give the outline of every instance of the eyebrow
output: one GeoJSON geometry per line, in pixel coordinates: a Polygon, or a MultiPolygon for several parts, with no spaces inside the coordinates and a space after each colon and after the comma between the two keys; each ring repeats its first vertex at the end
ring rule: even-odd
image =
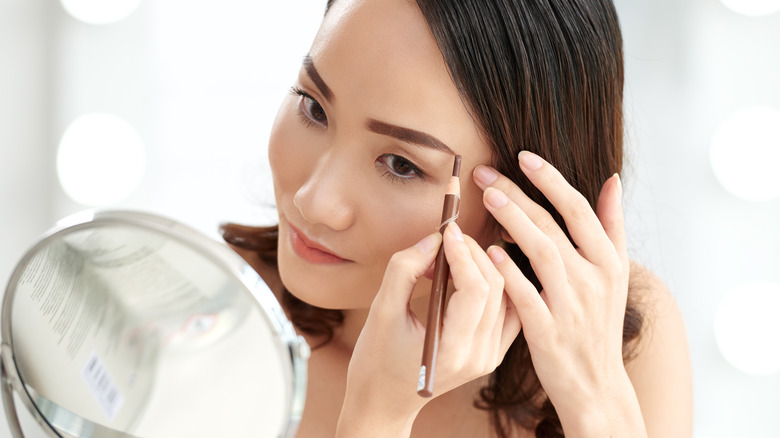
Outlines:
{"type": "MultiPolygon", "coordinates": [[[[369,119],[366,123],[366,128],[371,131],[383,135],[395,138],[404,142],[422,146],[454,155],[456,155],[454,151],[443,142],[431,135],[424,132],[391,124],[374,119],[369,119]]],[[[310,78],[319,89],[325,99],[332,103],[334,99],[334,94],[319,74],[310,55],[306,55],[303,60],[303,67],[310,78]]]]}
{"type": "Polygon", "coordinates": [[[319,89],[324,98],[330,102],[334,101],[333,100],[333,92],[328,86],[322,78],[314,65],[313,59],[308,55],[306,55],[303,60],[303,65],[306,72],[311,79],[314,83],[319,89]]]}
{"type": "Polygon", "coordinates": [[[431,135],[423,132],[387,123],[373,119],[369,119],[366,124],[366,128],[376,133],[392,137],[407,143],[415,144],[456,155],[454,151],[444,143],[431,135]]]}

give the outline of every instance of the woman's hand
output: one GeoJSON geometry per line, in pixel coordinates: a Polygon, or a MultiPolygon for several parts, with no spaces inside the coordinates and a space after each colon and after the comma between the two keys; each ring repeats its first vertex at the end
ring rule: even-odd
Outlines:
{"type": "Polygon", "coordinates": [[[512,181],[483,165],[474,171],[474,180],[484,190],[483,203],[528,258],[543,288],[539,292],[502,249],[490,249],[491,256],[506,282],[506,291],[518,312],[536,371],[542,385],[558,413],[567,436],[642,436],[645,432],[637,399],[624,368],[622,357],[622,330],[627,297],[629,265],[625,242],[619,177],[615,175],[603,185],[595,213],[583,196],[567,183],[557,170],[532,153],[522,152],[519,157],[520,167],[527,177],[545,196],[561,215],[576,246],[572,244],[548,212],[529,198],[512,181]]]}
{"type": "Polygon", "coordinates": [[[451,223],[442,236],[438,233],[428,236],[413,247],[395,254],[388,265],[381,288],[372,304],[367,320],[354,349],[349,366],[346,395],[339,422],[337,437],[354,436],[391,437],[408,436],[417,413],[430,399],[420,397],[416,392],[426,327],[410,309],[409,305],[414,287],[433,262],[442,239],[450,268],[454,290],[451,294],[444,315],[434,382],[435,395],[439,395],[474,379],[490,373],[498,366],[520,329],[519,317],[504,293],[503,278],[479,244],[468,236],[464,236],[457,225],[451,223]]]}

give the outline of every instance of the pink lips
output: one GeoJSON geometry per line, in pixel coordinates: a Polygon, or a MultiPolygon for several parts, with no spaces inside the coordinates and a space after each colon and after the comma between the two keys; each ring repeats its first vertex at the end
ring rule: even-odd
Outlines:
{"type": "Polygon", "coordinates": [[[305,260],[311,263],[322,264],[335,264],[349,261],[334,254],[327,248],[309,239],[294,226],[290,225],[290,238],[293,248],[298,255],[305,260]]]}

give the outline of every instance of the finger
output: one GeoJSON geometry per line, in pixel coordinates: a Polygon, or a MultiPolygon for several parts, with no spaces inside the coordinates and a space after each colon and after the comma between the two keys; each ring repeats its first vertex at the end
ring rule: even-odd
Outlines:
{"type": "Polygon", "coordinates": [[[590,261],[597,264],[611,263],[614,259],[615,252],[614,247],[609,240],[598,217],[585,197],[568,183],[558,170],[542,159],[537,155],[527,151],[522,151],[519,155],[520,167],[528,178],[544,195],[561,215],[572,238],[583,256],[590,261]]]}
{"type": "MultiPolygon", "coordinates": [[[[529,259],[533,269],[542,285],[545,289],[558,290],[567,290],[567,282],[566,269],[559,248],[552,239],[535,225],[522,209],[508,199],[504,192],[491,187],[485,190],[483,197],[484,204],[488,210],[495,218],[513,237],[516,243],[522,251],[529,259]]],[[[509,280],[505,278],[505,283],[509,280]]]]}
{"type": "MultiPolygon", "coordinates": [[[[568,253],[577,254],[573,246],[564,232],[549,212],[544,208],[539,205],[529,197],[512,181],[492,168],[487,166],[477,166],[474,171],[474,179],[477,185],[483,190],[491,187],[505,193],[510,200],[521,208],[536,226],[548,235],[564,253],[568,253]]],[[[506,233],[502,233],[502,238],[506,241],[514,242],[514,237],[510,236],[511,240],[503,237],[506,233]]]]}
{"type": "MultiPolygon", "coordinates": [[[[472,336],[472,352],[482,356],[482,363],[492,371],[502,360],[511,344],[519,333],[521,324],[513,305],[504,291],[504,279],[496,267],[493,261],[477,242],[467,236],[466,243],[470,250],[473,258],[489,287],[489,291],[480,320],[472,336]],[[510,313],[506,312],[509,306],[510,313]]],[[[456,338],[456,341],[463,343],[463,338],[456,338]]]]}
{"type": "Polygon", "coordinates": [[[526,333],[526,338],[534,336],[538,333],[544,333],[553,322],[550,310],[534,286],[525,276],[508,255],[504,249],[493,245],[488,250],[489,256],[505,280],[505,289],[517,317],[513,320],[508,313],[505,322],[510,325],[502,338],[502,348],[508,349],[517,334],[513,335],[515,328],[519,334],[520,326],[526,333]]]}
{"type": "Polygon", "coordinates": [[[500,352],[499,352],[501,359],[505,356],[508,350],[519,334],[522,327],[522,323],[519,316],[518,312],[508,294],[504,292],[504,298],[502,302],[504,305],[504,310],[505,314],[504,318],[504,322],[500,336],[500,352]]]}
{"type": "Polygon", "coordinates": [[[487,341],[494,332],[496,328],[503,326],[503,315],[504,317],[502,302],[504,294],[504,280],[482,247],[473,239],[466,236],[466,243],[469,248],[472,257],[489,288],[481,318],[474,336],[487,341]]]}
{"type": "Polygon", "coordinates": [[[392,256],[387,266],[381,287],[374,300],[371,307],[372,312],[382,312],[391,317],[395,317],[397,313],[406,313],[408,309],[408,304],[415,286],[419,278],[424,275],[433,262],[442,241],[442,235],[438,232],[427,236],[411,247],[396,253],[392,256]]]}
{"type": "Polygon", "coordinates": [[[477,242],[468,236],[463,236],[457,224],[449,224],[444,234],[444,250],[450,265],[454,289],[446,308],[440,344],[440,361],[458,369],[465,365],[472,375],[482,375],[493,370],[500,361],[502,356],[498,356],[501,346],[500,329],[504,326],[503,297],[503,278],[485,252],[477,242]]]}
{"type": "MultiPolygon", "coordinates": [[[[521,324],[518,314],[512,302],[505,291],[502,291],[501,308],[491,338],[495,343],[494,347],[496,356],[498,363],[503,359],[512,343],[520,332],[521,324]]],[[[491,246],[487,251],[493,251],[491,246]]],[[[494,258],[488,254],[492,260],[494,258]]]]}
{"type": "Polygon", "coordinates": [[[448,339],[458,340],[471,339],[481,320],[490,294],[490,287],[473,256],[465,237],[456,223],[450,223],[444,233],[444,249],[450,269],[454,290],[448,302],[443,321],[442,344],[446,343],[448,339]]]}
{"type": "Polygon", "coordinates": [[[597,204],[596,213],[605,232],[615,248],[625,266],[628,266],[628,259],[625,234],[624,221],[624,216],[622,206],[622,185],[619,175],[615,173],[604,185],[601,190],[597,204]]]}

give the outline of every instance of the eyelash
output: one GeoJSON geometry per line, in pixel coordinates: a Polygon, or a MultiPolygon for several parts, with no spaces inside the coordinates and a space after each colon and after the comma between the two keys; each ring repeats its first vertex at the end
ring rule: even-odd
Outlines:
{"type": "MultiPolygon", "coordinates": [[[[419,178],[421,180],[425,180],[426,174],[416,165],[406,158],[402,156],[394,154],[384,154],[377,158],[376,163],[385,167],[385,171],[383,175],[392,181],[406,183],[415,178],[419,178]],[[396,160],[403,160],[404,164],[409,166],[411,175],[404,176],[397,173],[392,169],[392,165],[385,161],[389,159],[396,160]]],[[[325,115],[325,122],[318,121],[314,116],[310,114],[311,110],[306,111],[304,103],[307,100],[318,106],[320,111],[324,114],[324,110],[317,100],[308,93],[302,89],[294,86],[290,90],[291,94],[300,98],[297,111],[301,121],[306,127],[318,128],[322,129],[327,128],[327,116],[325,115]]]]}
{"type": "Polygon", "coordinates": [[[327,117],[325,114],[325,121],[323,122],[316,120],[316,118],[304,109],[304,102],[307,100],[316,105],[324,115],[324,110],[317,100],[304,90],[298,87],[291,87],[290,93],[295,96],[299,96],[300,100],[297,109],[298,114],[305,127],[326,128],[327,126],[327,117]]]}
{"type": "Polygon", "coordinates": [[[376,159],[377,164],[385,167],[385,171],[383,175],[392,181],[396,181],[405,183],[409,182],[413,179],[418,178],[421,180],[426,180],[426,174],[417,166],[409,160],[401,156],[394,154],[384,154],[376,159]],[[388,159],[399,160],[403,160],[404,163],[410,167],[410,175],[400,175],[393,171],[392,166],[385,161],[388,159]]]}

